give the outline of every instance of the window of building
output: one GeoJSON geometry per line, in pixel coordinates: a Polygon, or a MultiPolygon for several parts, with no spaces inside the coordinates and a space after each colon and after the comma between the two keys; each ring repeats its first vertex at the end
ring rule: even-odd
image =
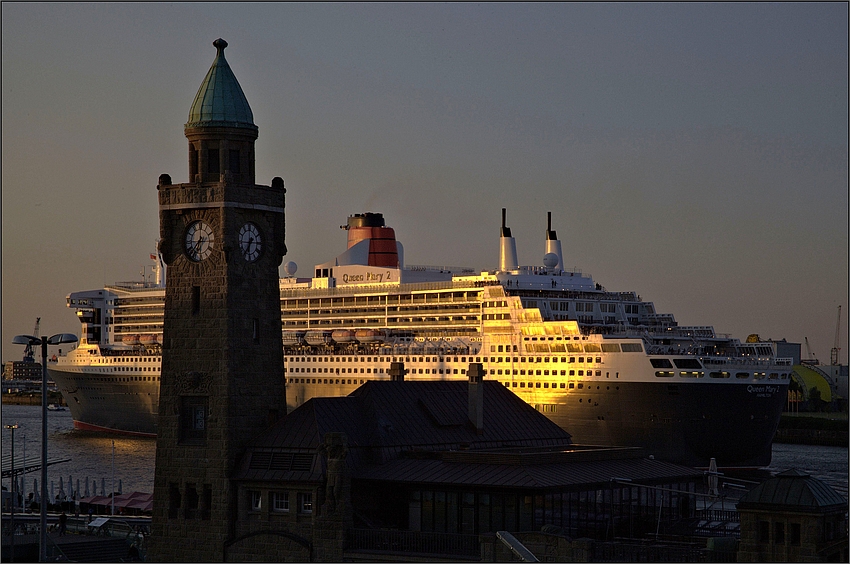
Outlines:
{"type": "Polygon", "coordinates": [[[208,149],[207,154],[207,172],[214,174],[220,174],[220,164],[219,151],[218,147],[213,149],[208,149]]]}
{"type": "Polygon", "coordinates": [[[770,524],[768,521],[759,521],[759,542],[765,543],[769,542],[770,524]]]}
{"type": "Polygon", "coordinates": [[[203,494],[202,503],[200,507],[200,518],[203,520],[210,520],[211,513],[212,497],[212,488],[210,484],[203,484],[203,494]]]}
{"type": "Polygon", "coordinates": [[[795,545],[799,546],[801,543],[801,523],[790,523],[789,528],[789,540],[791,545],[795,545]]]}
{"type": "Polygon", "coordinates": [[[283,492],[271,492],[271,509],[275,512],[289,512],[289,493],[285,491],[283,492]]]}
{"type": "Polygon", "coordinates": [[[299,513],[306,514],[310,514],[313,510],[312,497],[312,493],[298,493],[298,503],[299,513]]]}
{"type": "Polygon", "coordinates": [[[169,484],[169,518],[175,518],[178,516],[178,512],[181,505],[181,496],[178,484],[173,482],[169,484]]]}
{"type": "Polygon", "coordinates": [[[205,396],[180,396],[180,425],[179,444],[196,445],[201,445],[205,443],[206,435],[206,421],[208,413],[208,398],[205,396]]]}
{"type": "Polygon", "coordinates": [[[230,173],[235,174],[240,174],[241,170],[240,159],[240,151],[237,149],[229,149],[229,169],[230,173]]]}
{"type": "Polygon", "coordinates": [[[186,501],[184,515],[186,519],[192,519],[196,518],[199,504],[199,496],[195,484],[190,483],[186,485],[186,501]]]}
{"type": "Polygon", "coordinates": [[[785,544],[785,527],[783,522],[774,522],[774,544],[785,544]]]}
{"type": "Polygon", "coordinates": [[[261,511],[262,505],[262,496],[260,491],[254,490],[248,490],[248,497],[250,504],[250,511],[255,512],[261,511]]]}

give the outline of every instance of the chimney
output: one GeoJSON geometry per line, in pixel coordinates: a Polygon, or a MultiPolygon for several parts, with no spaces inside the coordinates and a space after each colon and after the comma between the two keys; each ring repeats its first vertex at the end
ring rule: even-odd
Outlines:
{"type": "Polygon", "coordinates": [[[475,428],[478,434],[483,434],[483,395],[484,378],[485,372],[481,363],[470,363],[468,371],[468,409],[469,419],[475,428]]]}
{"type": "Polygon", "coordinates": [[[511,234],[510,228],[506,226],[506,209],[502,207],[502,224],[500,232],[500,247],[499,270],[503,272],[516,270],[518,267],[518,261],[515,241],[511,234]]]}
{"type": "Polygon", "coordinates": [[[400,362],[394,362],[390,364],[389,372],[391,381],[404,381],[404,375],[406,371],[404,367],[404,363],[400,362]]]}
{"type": "Polygon", "coordinates": [[[556,270],[560,271],[564,270],[563,255],[562,257],[561,243],[558,239],[555,231],[551,229],[551,212],[547,212],[547,222],[546,239],[545,254],[553,253],[558,257],[558,264],[553,267],[556,270]]]}

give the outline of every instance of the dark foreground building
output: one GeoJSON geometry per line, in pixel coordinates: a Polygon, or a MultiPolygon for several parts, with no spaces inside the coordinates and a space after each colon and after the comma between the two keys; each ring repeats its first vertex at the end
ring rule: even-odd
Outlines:
{"type": "Polygon", "coordinates": [[[787,470],[760,484],[743,496],[737,506],[741,521],[741,535],[738,556],[738,562],[848,562],[847,501],[827,484],[809,475],[793,470],[787,470]]]}
{"type": "Polygon", "coordinates": [[[692,492],[704,476],[689,468],[645,458],[638,449],[579,449],[571,446],[570,435],[497,382],[482,382],[480,365],[471,365],[469,382],[371,381],[347,397],[314,398],[253,440],[233,477],[238,503],[234,537],[224,542],[226,560],[309,561],[340,561],[344,559],[481,559],[481,536],[498,531],[539,531],[546,526],[564,536],[603,539],[655,531],[661,505],[665,524],[694,514],[692,492]]]}

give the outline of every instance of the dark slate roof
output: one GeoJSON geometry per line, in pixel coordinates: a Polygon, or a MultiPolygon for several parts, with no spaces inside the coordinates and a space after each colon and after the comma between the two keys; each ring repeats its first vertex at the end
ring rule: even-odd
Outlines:
{"type": "Polygon", "coordinates": [[[702,476],[690,468],[645,458],[642,448],[585,449],[572,446],[569,434],[498,382],[483,382],[484,417],[483,432],[479,434],[468,419],[469,383],[461,381],[373,381],[364,384],[347,397],[313,398],[258,436],[249,446],[236,474],[237,479],[252,481],[324,481],[326,460],[318,454],[326,433],[345,433],[349,450],[345,461],[353,479],[396,483],[539,489],[559,489],[609,483],[612,478],[624,478],[643,483],[698,478],[702,476]]]}
{"type": "Polygon", "coordinates": [[[810,508],[822,510],[827,508],[840,507],[847,508],[847,501],[826,483],[807,474],[792,469],[782,472],[760,484],[745,494],[739,501],[738,508],[753,509],[762,506],[777,506],[792,507],[801,509],[810,508]]]}
{"type": "Polygon", "coordinates": [[[252,441],[237,473],[237,478],[252,480],[320,480],[323,473],[324,459],[315,456],[309,470],[296,470],[292,464],[276,463],[271,453],[309,454],[316,453],[326,433],[341,432],[347,435],[349,451],[346,463],[353,470],[365,465],[381,464],[397,458],[402,452],[470,449],[538,448],[563,449],[571,444],[570,435],[498,382],[484,382],[484,417],[483,432],[479,434],[468,419],[469,383],[462,381],[415,382],[373,381],[364,384],[347,397],[313,398],[252,441]]]}
{"type": "Polygon", "coordinates": [[[256,131],[258,127],[254,124],[252,111],[244,94],[234,74],[224,56],[224,50],[227,46],[227,42],[222,39],[217,39],[213,44],[217,50],[217,56],[200,86],[190,110],[186,128],[201,127],[232,127],[247,128],[256,131]]]}

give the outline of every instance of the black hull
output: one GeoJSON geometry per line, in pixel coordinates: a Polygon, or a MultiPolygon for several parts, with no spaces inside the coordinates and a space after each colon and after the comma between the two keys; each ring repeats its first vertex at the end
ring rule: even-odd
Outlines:
{"type": "MultiPolygon", "coordinates": [[[[654,458],[696,467],[708,467],[711,457],[722,467],[763,467],[770,464],[772,443],[787,394],[787,381],[765,381],[748,384],[699,382],[678,383],[587,381],[583,389],[548,390],[510,387],[519,396],[570,433],[576,444],[644,447],[654,458]]],[[[98,375],[50,370],[70,409],[76,428],[152,436],[156,434],[158,410],[159,386],[157,382],[138,381],[112,382],[98,375]]],[[[290,410],[313,396],[337,396],[350,394],[358,385],[287,384],[287,399],[294,402],[290,410]]]]}
{"type": "Polygon", "coordinates": [[[657,459],[697,467],[708,467],[712,457],[720,467],[762,467],[770,464],[772,443],[787,394],[787,382],[766,384],[738,385],[703,383],[691,384],[633,383],[612,385],[604,383],[590,385],[582,390],[572,390],[555,405],[554,412],[545,414],[571,434],[575,443],[643,447],[657,459]]]}

